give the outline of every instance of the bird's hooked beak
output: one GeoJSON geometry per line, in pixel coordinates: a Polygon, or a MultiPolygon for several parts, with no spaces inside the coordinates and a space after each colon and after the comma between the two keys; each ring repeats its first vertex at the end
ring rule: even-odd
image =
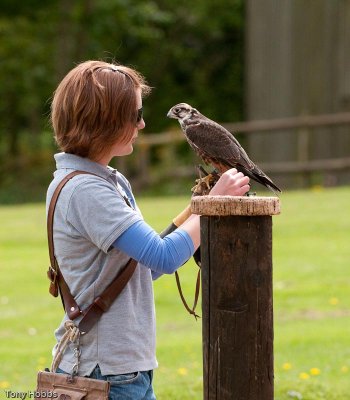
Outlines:
{"type": "Polygon", "coordinates": [[[167,117],[176,119],[178,120],[182,120],[187,116],[191,114],[192,110],[196,110],[186,103],[180,103],[176,105],[175,105],[171,108],[167,114],[167,117]]]}
{"type": "Polygon", "coordinates": [[[177,118],[173,111],[173,108],[175,107],[173,107],[168,111],[167,116],[169,118],[177,118]]]}

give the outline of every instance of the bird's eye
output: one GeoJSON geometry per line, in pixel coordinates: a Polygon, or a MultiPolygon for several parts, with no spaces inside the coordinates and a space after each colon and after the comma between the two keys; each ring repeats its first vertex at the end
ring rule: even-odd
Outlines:
{"type": "Polygon", "coordinates": [[[178,113],[181,111],[181,108],[177,107],[176,109],[175,107],[175,112],[178,113]]]}

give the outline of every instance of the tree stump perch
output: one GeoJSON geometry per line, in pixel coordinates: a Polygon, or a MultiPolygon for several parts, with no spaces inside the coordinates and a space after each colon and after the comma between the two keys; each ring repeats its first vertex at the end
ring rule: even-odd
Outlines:
{"type": "Polygon", "coordinates": [[[280,213],[279,199],[275,197],[202,196],[192,198],[191,212],[201,215],[202,314],[204,400],[272,400],[274,395],[273,344],[272,260],[272,216],[280,213]]]}

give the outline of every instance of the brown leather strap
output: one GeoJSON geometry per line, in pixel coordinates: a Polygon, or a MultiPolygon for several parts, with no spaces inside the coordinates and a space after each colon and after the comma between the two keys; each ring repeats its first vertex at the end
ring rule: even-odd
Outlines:
{"type": "Polygon", "coordinates": [[[83,312],[84,315],[82,319],[79,324],[79,328],[82,334],[87,333],[98,320],[104,312],[108,310],[116,298],[122,291],[130,279],[133,274],[135,270],[137,265],[137,261],[131,258],[123,270],[118,276],[107,288],[100,296],[96,298],[92,304],[85,310],[83,312]]]}
{"type": "Polygon", "coordinates": [[[197,306],[200,290],[200,274],[201,270],[199,269],[197,276],[195,292],[194,303],[191,309],[190,307],[189,307],[187,302],[186,301],[182,291],[179,275],[177,271],[175,271],[175,274],[177,286],[180,295],[181,301],[182,299],[183,304],[188,312],[196,318],[194,319],[200,318],[200,317],[195,311],[197,306]]]}
{"type": "Polygon", "coordinates": [[[85,174],[88,172],[80,171],[74,171],[61,180],[55,190],[52,196],[48,211],[47,222],[48,246],[49,249],[50,265],[47,275],[50,280],[50,285],[49,292],[55,297],[57,297],[59,292],[58,277],[59,269],[57,261],[54,252],[53,229],[54,214],[56,206],[57,200],[63,188],[67,182],[75,176],[81,174],[85,174]]]}
{"type": "MultiPolygon", "coordinates": [[[[183,294],[180,280],[179,275],[177,271],[175,271],[175,275],[178,291],[183,304],[187,311],[197,319],[199,316],[195,311],[197,305],[200,292],[200,268],[199,270],[197,276],[196,284],[195,293],[194,303],[192,308],[189,307],[187,302],[183,294]]],[[[174,218],[172,223],[165,229],[160,233],[160,237],[164,237],[172,232],[177,229],[180,223],[184,222],[184,218],[188,218],[190,209],[187,206],[186,209],[181,212],[178,216],[174,218]]],[[[197,265],[200,267],[200,262],[196,261],[197,265]]]]}
{"type": "Polygon", "coordinates": [[[53,227],[54,213],[58,197],[66,183],[76,175],[85,174],[98,175],[84,171],[74,171],[66,176],[58,185],[53,194],[49,207],[47,221],[48,245],[49,249],[50,263],[48,274],[50,281],[50,285],[49,292],[56,298],[60,292],[63,306],[70,320],[74,320],[83,313],[83,318],[79,324],[79,328],[82,334],[87,333],[98,320],[101,316],[103,312],[107,311],[111,305],[124,288],[132,276],[136,268],[137,264],[136,260],[130,259],[122,271],[111,283],[100,296],[96,298],[92,304],[86,310],[81,310],[72,295],[69,288],[60,271],[58,263],[54,254],[53,227]]]}

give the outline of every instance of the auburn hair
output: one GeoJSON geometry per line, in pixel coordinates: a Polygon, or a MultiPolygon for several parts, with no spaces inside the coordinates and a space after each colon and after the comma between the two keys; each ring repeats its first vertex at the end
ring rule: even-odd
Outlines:
{"type": "Polygon", "coordinates": [[[51,106],[51,120],[54,131],[55,139],[60,149],[65,152],[96,160],[113,144],[128,142],[133,135],[137,119],[137,103],[136,90],[140,88],[142,97],[150,92],[150,88],[142,75],[132,68],[100,61],[87,61],[78,65],[67,74],[58,86],[54,94],[51,106]]]}

